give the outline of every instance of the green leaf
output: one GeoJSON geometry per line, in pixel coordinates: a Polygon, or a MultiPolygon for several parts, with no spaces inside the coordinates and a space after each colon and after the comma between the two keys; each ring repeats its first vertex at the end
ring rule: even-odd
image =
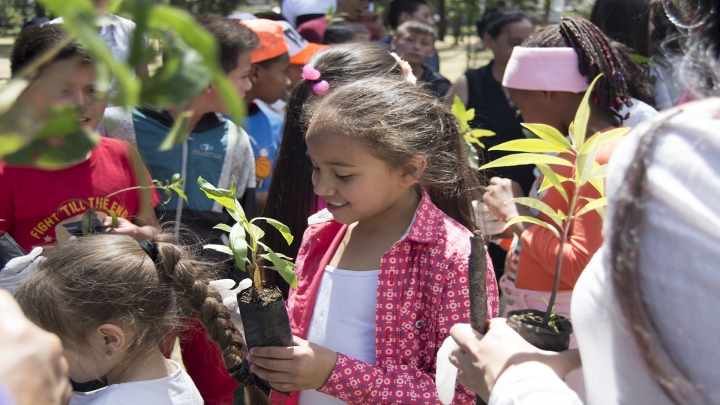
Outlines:
{"type": "Polygon", "coordinates": [[[578,149],[582,149],[585,141],[591,109],[590,110],[589,100],[595,85],[602,76],[600,73],[592,82],[586,92],[577,111],[573,122],[574,126],[573,132],[571,135],[575,145],[578,149]]]}
{"type": "Polygon", "coordinates": [[[598,137],[597,144],[598,147],[608,144],[626,135],[631,129],[627,127],[621,127],[595,135],[595,137],[598,137]]]}
{"type": "Polygon", "coordinates": [[[246,233],[241,224],[237,223],[232,228],[229,237],[229,246],[232,251],[233,257],[236,265],[240,270],[246,271],[246,260],[248,251],[248,247],[246,239],[246,233]]]}
{"type": "Polygon", "coordinates": [[[482,148],[485,149],[485,144],[478,140],[478,139],[468,135],[463,135],[464,138],[468,143],[477,145],[482,148]]]}
{"type": "Polygon", "coordinates": [[[183,143],[187,137],[189,130],[189,122],[193,115],[193,111],[184,111],[178,116],[169,132],[159,147],[159,152],[167,151],[183,143]]]}
{"type": "Polygon", "coordinates": [[[466,109],[464,105],[458,96],[455,96],[451,111],[454,115],[458,121],[460,133],[466,133],[469,128],[467,117],[467,113],[466,109]]]}
{"type": "Polygon", "coordinates": [[[554,145],[564,149],[568,150],[572,148],[572,146],[562,134],[558,130],[551,126],[543,124],[527,124],[523,123],[522,125],[540,138],[554,145]]]}
{"type": "Polygon", "coordinates": [[[560,237],[558,230],[553,226],[545,222],[534,217],[528,216],[519,216],[507,222],[504,229],[508,229],[512,225],[516,223],[525,222],[531,223],[537,225],[539,225],[549,230],[558,238],[560,237]]]}
{"type": "Polygon", "coordinates": [[[265,233],[261,228],[256,225],[251,223],[250,226],[251,233],[252,233],[256,241],[258,241],[264,237],[265,233]]]}
{"type": "Polygon", "coordinates": [[[537,191],[538,195],[539,194],[553,186],[553,185],[549,179],[548,180],[547,176],[543,176],[543,180],[540,186],[537,191]]]}
{"type": "Polygon", "coordinates": [[[91,227],[95,214],[95,209],[89,208],[82,216],[81,226],[82,234],[87,235],[93,233],[91,227]]]}
{"type": "MultiPolygon", "coordinates": [[[[232,211],[236,211],[235,203],[235,197],[231,190],[219,189],[215,187],[200,176],[197,181],[198,187],[205,193],[207,197],[217,202],[227,209],[232,215],[232,211]]],[[[233,187],[235,183],[233,179],[233,187]]]]}
{"type": "Polygon", "coordinates": [[[490,130],[480,129],[472,129],[470,132],[471,136],[475,138],[487,137],[491,137],[496,136],[496,133],[490,130]]]}
{"type": "Polygon", "coordinates": [[[472,121],[475,117],[475,109],[473,108],[467,110],[465,115],[466,119],[467,123],[468,122],[472,121]]]}
{"type": "Polygon", "coordinates": [[[272,262],[274,266],[286,282],[293,288],[297,288],[297,276],[294,270],[295,266],[294,264],[281,258],[271,249],[264,244],[260,243],[260,244],[266,253],[259,256],[272,262]]]}
{"type": "Polygon", "coordinates": [[[606,177],[608,165],[607,164],[600,166],[601,165],[596,165],[589,175],[588,181],[593,180],[600,180],[605,178],[606,177]]]}
{"type": "Polygon", "coordinates": [[[579,211],[575,215],[576,219],[581,216],[590,211],[606,206],[608,203],[608,197],[603,197],[591,201],[587,204],[579,211]]]}
{"type": "Polygon", "coordinates": [[[520,139],[518,140],[512,140],[490,148],[489,151],[507,151],[520,152],[543,153],[570,153],[570,151],[568,150],[541,139],[520,139]]]}
{"type": "Polygon", "coordinates": [[[533,164],[551,164],[571,167],[575,166],[572,163],[565,159],[559,157],[540,154],[522,153],[502,157],[491,162],[481,167],[479,170],[485,170],[490,168],[514,166],[533,164]]]}
{"type": "Polygon", "coordinates": [[[550,206],[543,202],[539,200],[534,198],[524,197],[517,197],[507,201],[527,206],[535,209],[543,213],[553,220],[553,221],[558,227],[562,227],[562,222],[560,218],[550,206]]]}
{"type": "Polygon", "coordinates": [[[185,202],[186,203],[188,203],[188,199],[186,195],[182,189],[180,187],[176,186],[172,186],[171,189],[181,197],[185,202]]]}
{"type": "Polygon", "coordinates": [[[228,233],[232,232],[231,231],[232,227],[226,224],[218,224],[214,226],[213,229],[218,229],[228,233]]]}
{"type": "Polygon", "coordinates": [[[630,55],[632,59],[633,60],[639,63],[649,64],[651,61],[652,60],[648,57],[635,53],[634,53],[630,55]]]}
{"type": "MultiPolygon", "coordinates": [[[[564,181],[548,166],[544,164],[538,164],[537,167],[542,172],[545,177],[545,179],[549,181],[563,198],[567,202],[569,201],[567,194],[562,184],[564,181]]],[[[570,180],[563,177],[566,181],[570,180]]]]}
{"type": "Polygon", "coordinates": [[[276,219],[261,217],[257,217],[252,222],[259,220],[265,220],[269,224],[279,231],[288,244],[289,245],[291,244],[294,238],[290,231],[289,227],[288,227],[279,221],[275,220],[276,219]]]}
{"type": "Polygon", "coordinates": [[[584,143],[577,156],[576,171],[576,175],[575,175],[577,187],[582,187],[587,181],[596,164],[595,159],[598,139],[597,136],[592,136],[588,141],[584,143]]]}
{"type": "Polygon", "coordinates": [[[587,181],[598,191],[601,196],[604,196],[604,180],[600,179],[591,179],[587,181]]]}
{"type": "Polygon", "coordinates": [[[111,210],[108,211],[112,219],[111,225],[111,229],[113,229],[117,228],[119,223],[118,218],[115,212],[111,210]]]}
{"type": "Polygon", "coordinates": [[[230,255],[234,255],[232,251],[229,247],[222,245],[213,244],[209,244],[204,246],[203,245],[203,249],[207,249],[216,250],[216,251],[230,255]]]}

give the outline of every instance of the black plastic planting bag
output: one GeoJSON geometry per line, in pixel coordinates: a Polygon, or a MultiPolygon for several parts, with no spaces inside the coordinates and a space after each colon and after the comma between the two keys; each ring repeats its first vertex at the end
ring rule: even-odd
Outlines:
{"type": "Polygon", "coordinates": [[[569,349],[570,337],[573,330],[572,324],[566,317],[557,316],[561,319],[558,332],[551,331],[540,327],[539,322],[537,325],[520,321],[517,315],[530,315],[542,318],[546,313],[542,311],[532,310],[509,311],[507,318],[507,324],[527,341],[534,346],[542,350],[560,352],[569,349]]]}
{"type": "Polygon", "coordinates": [[[280,299],[265,306],[261,304],[249,303],[242,302],[239,297],[248,289],[241,291],[238,295],[238,303],[242,319],[248,349],[255,347],[262,347],[275,346],[286,347],[293,346],[293,336],[285,304],[280,294],[280,299]]]}
{"type": "Polygon", "coordinates": [[[3,231],[0,231],[0,270],[2,270],[9,261],[14,258],[24,256],[26,253],[16,242],[9,234],[3,231]]]}

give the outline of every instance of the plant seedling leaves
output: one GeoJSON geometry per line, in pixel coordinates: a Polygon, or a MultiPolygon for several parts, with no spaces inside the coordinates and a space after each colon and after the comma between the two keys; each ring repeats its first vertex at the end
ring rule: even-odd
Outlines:
{"type": "MultiPolygon", "coordinates": [[[[454,115],[458,121],[459,125],[460,132],[464,134],[468,131],[469,128],[466,109],[464,105],[458,96],[455,96],[454,102],[451,110],[454,115]]],[[[473,114],[474,117],[474,111],[473,114]]]]}
{"type": "Polygon", "coordinates": [[[543,202],[539,200],[534,198],[524,197],[518,197],[510,200],[507,202],[512,202],[530,207],[536,209],[551,218],[558,227],[562,227],[562,223],[560,218],[550,206],[543,202]]]}
{"type": "Polygon", "coordinates": [[[187,137],[189,128],[188,129],[189,120],[193,115],[193,111],[185,111],[179,115],[173,124],[171,129],[159,147],[159,151],[161,152],[169,150],[183,143],[187,137]]]}
{"type": "Polygon", "coordinates": [[[294,270],[295,266],[294,264],[281,258],[271,249],[263,243],[259,243],[263,249],[266,253],[259,256],[263,258],[272,262],[274,266],[280,274],[283,279],[294,288],[297,288],[297,276],[294,270]]]}
{"type": "Polygon", "coordinates": [[[600,195],[604,196],[604,180],[600,179],[591,179],[587,181],[598,191],[600,195]]]}
{"type": "Polygon", "coordinates": [[[521,139],[517,140],[512,140],[490,148],[489,151],[508,151],[519,152],[542,153],[559,153],[570,152],[569,150],[553,144],[542,139],[521,139]]]}
{"type": "Polygon", "coordinates": [[[601,166],[596,164],[594,168],[591,172],[589,176],[588,181],[593,180],[601,180],[605,178],[607,174],[607,168],[608,168],[607,164],[605,164],[601,166]]]}
{"type": "Polygon", "coordinates": [[[288,244],[289,245],[291,244],[294,238],[290,231],[289,227],[288,227],[279,221],[271,218],[260,217],[253,220],[253,222],[256,220],[265,220],[269,224],[279,231],[288,244]]]}
{"type": "Polygon", "coordinates": [[[251,223],[250,226],[251,233],[253,234],[255,240],[257,241],[263,238],[265,234],[265,233],[261,228],[256,225],[251,223]]]}
{"type": "Polygon", "coordinates": [[[569,151],[573,147],[562,134],[558,130],[551,126],[543,124],[528,124],[524,123],[520,125],[522,125],[540,138],[554,145],[569,151]]]}
{"type": "Polygon", "coordinates": [[[537,191],[538,194],[541,193],[546,190],[553,186],[551,182],[547,177],[548,176],[543,176],[543,180],[540,186],[537,191]]]}
{"type": "Polygon", "coordinates": [[[237,214],[235,203],[236,199],[234,193],[235,185],[235,181],[233,178],[233,185],[231,190],[218,189],[201,177],[199,177],[197,181],[198,187],[205,193],[207,197],[217,202],[227,209],[236,221],[243,222],[237,214]]]}
{"type": "Polygon", "coordinates": [[[507,222],[504,228],[505,229],[509,228],[512,224],[523,222],[527,222],[541,226],[549,230],[558,238],[560,237],[558,230],[553,226],[545,222],[534,217],[528,216],[519,216],[507,222]]]}
{"type": "Polygon", "coordinates": [[[468,143],[477,145],[482,148],[485,149],[485,147],[484,143],[483,143],[476,138],[468,135],[463,135],[464,138],[468,143]]]}
{"type": "Polygon", "coordinates": [[[213,227],[214,229],[218,229],[228,233],[232,232],[231,231],[232,227],[226,224],[218,224],[213,227]]]}
{"type": "Polygon", "coordinates": [[[541,154],[525,153],[520,153],[499,158],[479,168],[479,170],[483,170],[491,168],[535,164],[551,164],[572,167],[575,166],[567,160],[559,157],[541,154]]]}
{"type": "Polygon", "coordinates": [[[246,269],[246,261],[248,250],[247,242],[245,238],[246,234],[245,230],[240,223],[235,223],[231,229],[229,237],[229,246],[232,252],[236,266],[245,272],[246,269]]]}
{"type": "Polygon", "coordinates": [[[557,175],[550,167],[544,164],[540,164],[536,165],[543,174],[546,180],[549,181],[563,198],[567,202],[569,201],[567,194],[562,184],[564,182],[570,180],[562,176],[557,175]]]}
{"type": "Polygon", "coordinates": [[[590,110],[589,100],[595,85],[602,76],[600,73],[592,82],[586,91],[584,96],[573,120],[574,128],[571,135],[574,143],[578,149],[582,149],[584,145],[586,136],[591,109],[590,110]]]}
{"type": "Polygon", "coordinates": [[[92,233],[91,225],[93,221],[93,219],[95,215],[95,210],[91,208],[86,211],[85,212],[82,217],[81,226],[82,234],[84,235],[88,235],[92,233]]]}
{"type": "Polygon", "coordinates": [[[497,135],[494,131],[481,129],[472,129],[470,132],[471,136],[475,138],[488,137],[492,137],[497,135]]]}
{"type": "Polygon", "coordinates": [[[117,216],[115,212],[111,210],[109,210],[109,213],[111,217],[112,222],[111,223],[111,229],[115,229],[118,227],[119,223],[117,216]]]}
{"type": "Polygon", "coordinates": [[[595,159],[598,139],[597,136],[592,136],[588,141],[584,143],[577,156],[576,173],[575,178],[577,187],[582,187],[588,180],[592,171],[596,164],[595,159]]]}
{"type": "Polygon", "coordinates": [[[467,122],[468,122],[472,121],[475,117],[475,109],[473,108],[466,110],[465,118],[467,122]]]}
{"type": "Polygon", "coordinates": [[[209,244],[204,246],[203,245],[203,249],[207,249],[216,250],[216,251],[230,255],[234,255],[232,251],[229,247],[222,245],[213,244],[209,244]]]}
{"type": "Polygon", "coordinates": [[[601,133],[594,136],[598,137],[597,143],[597,147],[608,144],[626,135],[631,129],[627,127],[619,127],[621,128],[616,128],[612,130],[601,133]]]}
{"type": "Polygon", "coordinates": [[[186,195],[182,189],[180,187],[176,186],[172,186],[171,189],[187,203],[188,203],[188,199],[186,195]]]}
{"type": "Polygon", "coordinates": [[[590,211],[606,206],[608,203],[608,197],[603,197],[591,201],[587,204],[579,211],[575,215],[576,219],[581,216],[590,211]]]}

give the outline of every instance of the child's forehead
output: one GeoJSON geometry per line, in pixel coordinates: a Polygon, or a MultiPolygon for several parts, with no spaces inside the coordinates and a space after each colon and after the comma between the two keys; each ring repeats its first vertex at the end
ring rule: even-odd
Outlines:
{"type": "Polygon", "coordinates": [[[426,38],[431,40],[433,39],[433,35],[427,33],[411,31],[407,31],[409,32],[402,33],[400,34],[400,38],[409,39],[424,39],[426,38]]]}

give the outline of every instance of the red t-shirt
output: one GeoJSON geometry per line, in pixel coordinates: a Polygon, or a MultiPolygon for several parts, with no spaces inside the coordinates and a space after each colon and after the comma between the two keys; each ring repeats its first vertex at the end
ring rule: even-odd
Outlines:
{"type": "MultiPolygon", "coordinates": [[[[139,185],[135,175],[130,155],[131,145],[124,141],[102,138],[86,161],[64,169],[53,171],[34,168],[6,166],[0,160],[0,229],[9,233],[24,250],[28,251],[34,246],[63,242],[81,228],[82,216],[89,206],[81,201],[67,201],[73,199],[85,200],[96,210],[100,224],[111,209],[119,217],[130,220],[140,212],[141,195],[149,195],[138,190],[126,191],[105,199],[107,195],[120,190],[139,185]]],[[[156,190],[150,190],[151,207],[156,206],[161,200],[156,190]]],[[[143,175],[150,179],[148,172],[144,170],[143,175]]]]}

